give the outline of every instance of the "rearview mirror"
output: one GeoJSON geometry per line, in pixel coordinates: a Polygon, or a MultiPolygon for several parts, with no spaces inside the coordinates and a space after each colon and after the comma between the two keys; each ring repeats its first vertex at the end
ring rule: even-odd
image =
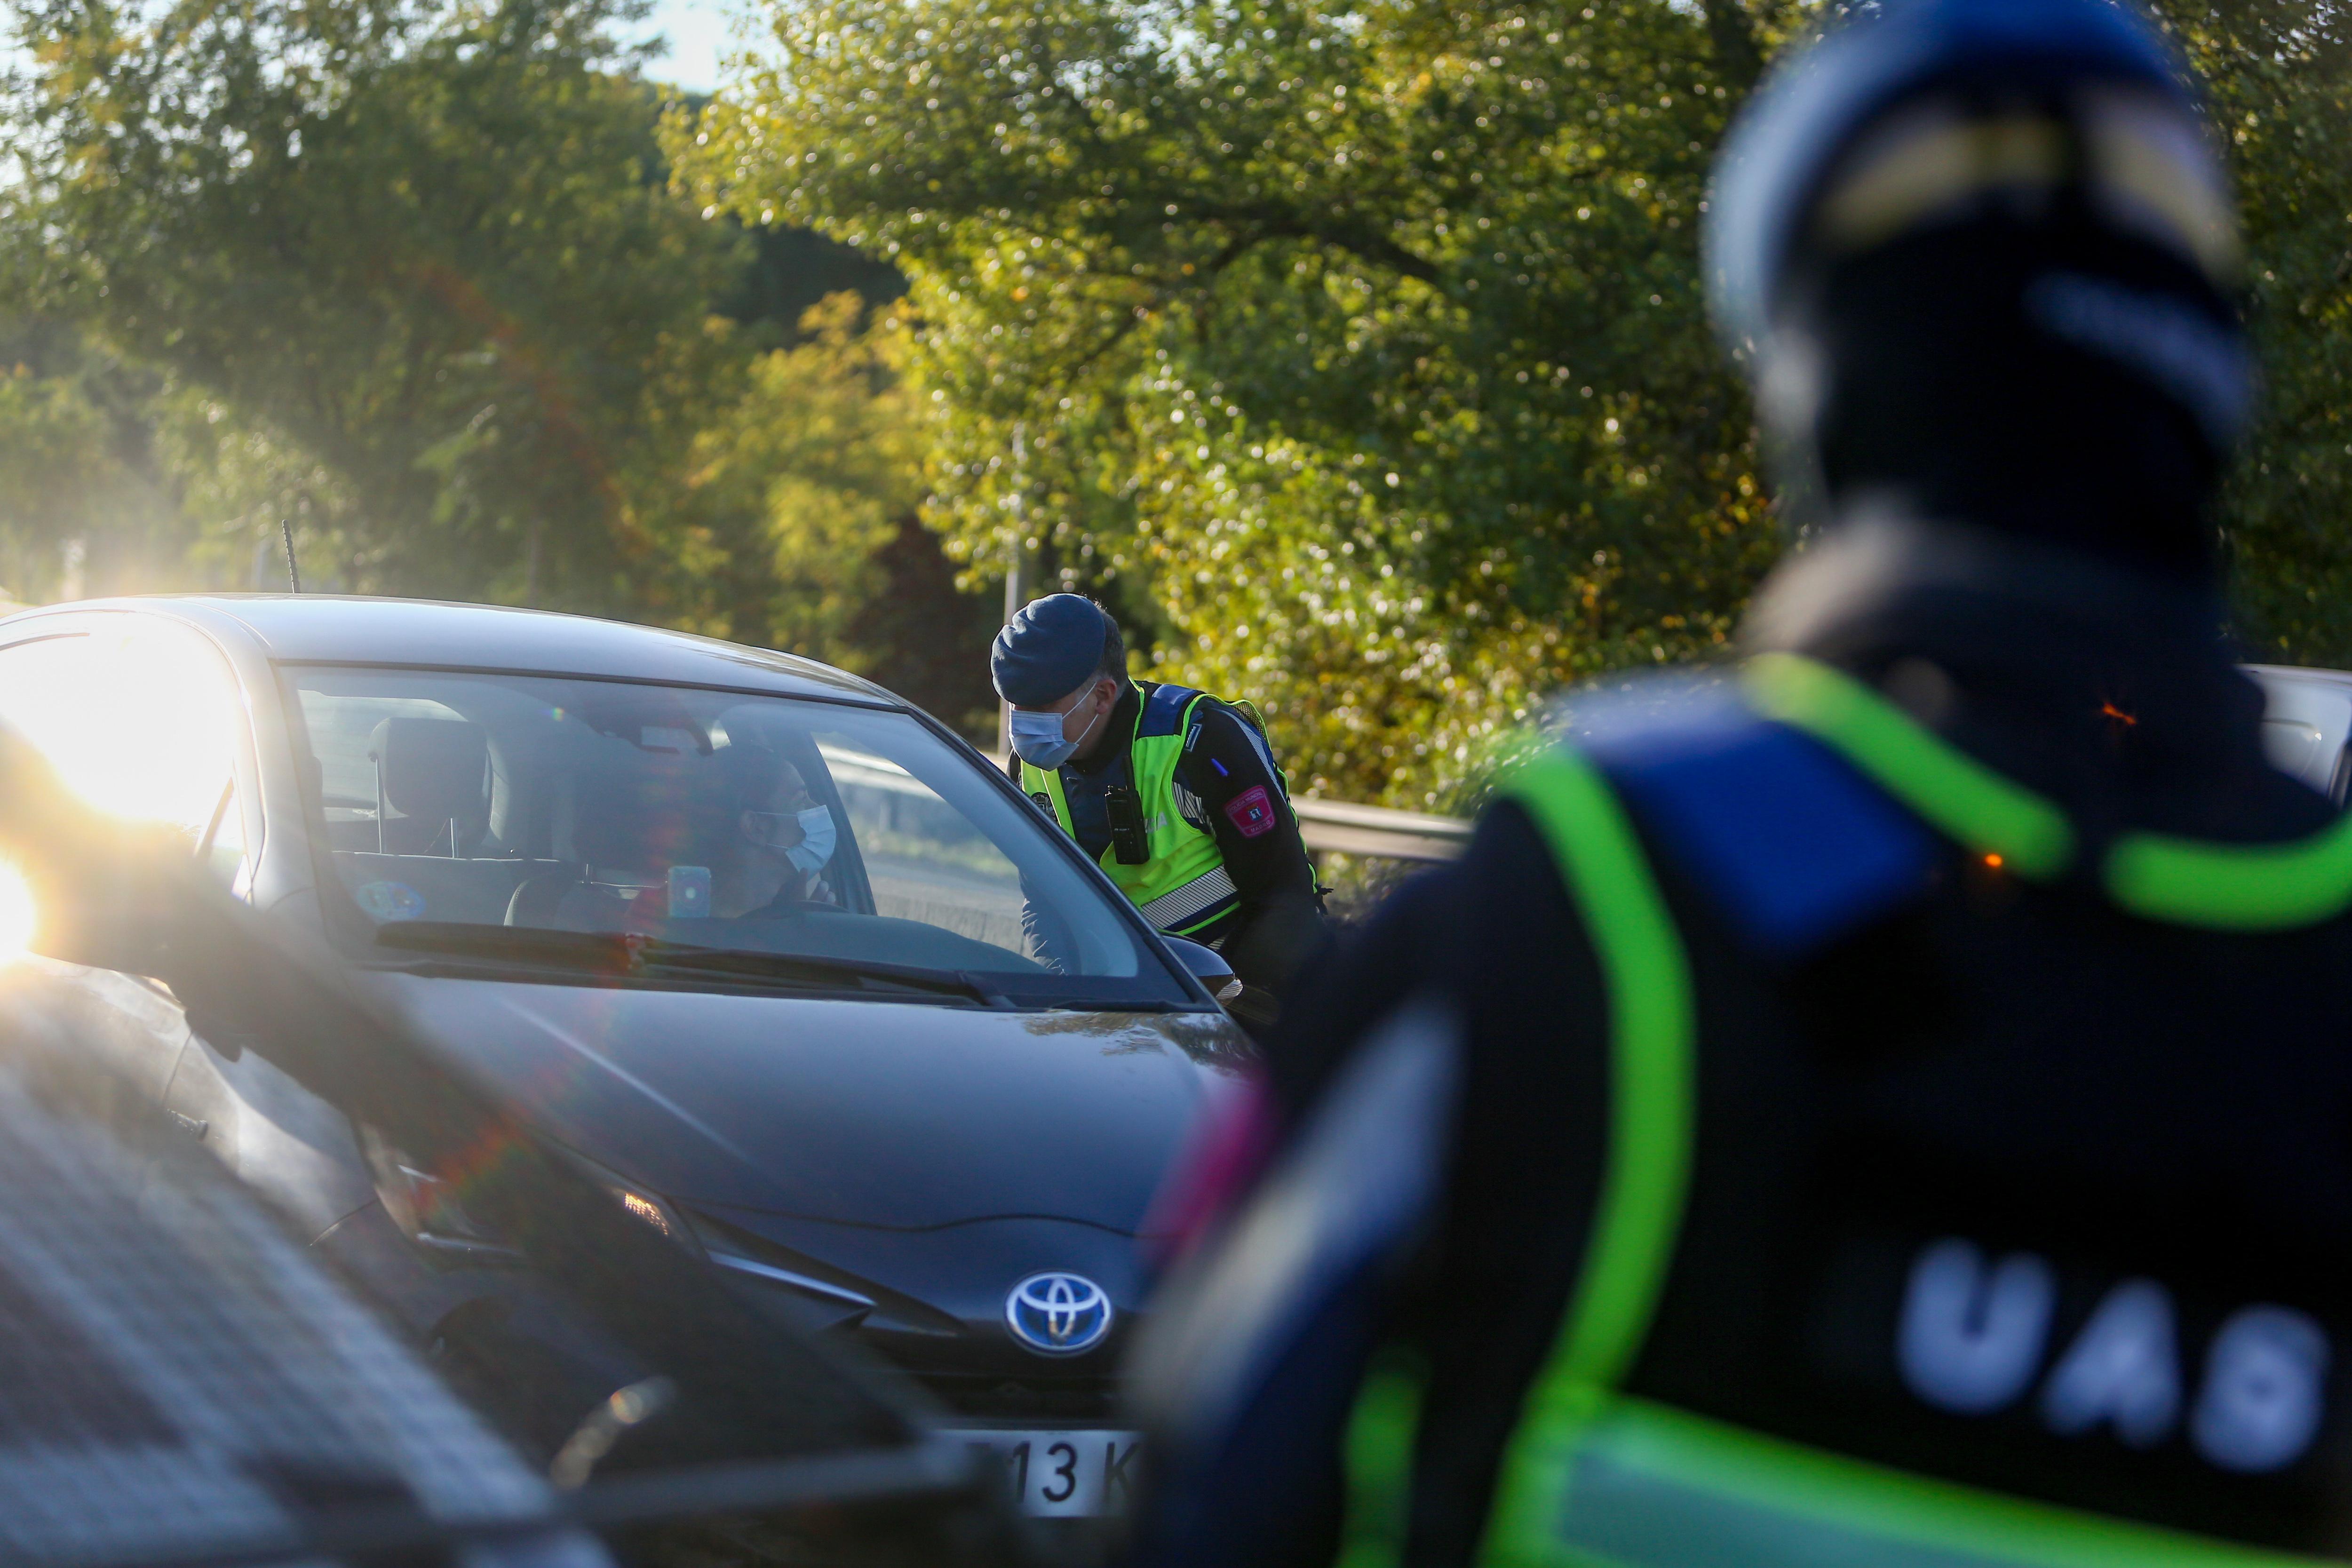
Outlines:
{"type": "Polygon", "coordinates": [[[1242,990],[1242,984],[1234,973],[1229,964],[1217,951],[1204,944],[1181,937],[1163,935],[1163,940],[1192,975],[1201,982],[1221,1004],[1229,1001],[1242,990]]]}

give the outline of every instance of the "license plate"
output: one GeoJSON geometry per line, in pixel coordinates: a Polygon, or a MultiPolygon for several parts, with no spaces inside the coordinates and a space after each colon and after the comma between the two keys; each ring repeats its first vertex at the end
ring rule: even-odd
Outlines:
{"type": "Polygon", "coordinates": [[[1092,1517],[1125,1513],[1130,1505],[1131,1488],[1137,1483],[1141,1435],[1129,1430],[1068,1430],[958,1429],[943,1434],[993,1455],[1003,1467],[1006,1479],[1024,1513],[1034,1516],[1092,1517]]]}

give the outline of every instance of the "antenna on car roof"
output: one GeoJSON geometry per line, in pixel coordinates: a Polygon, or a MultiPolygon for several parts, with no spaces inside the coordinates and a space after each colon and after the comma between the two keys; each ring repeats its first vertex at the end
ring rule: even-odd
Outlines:
{"type": "Polygon", "coordinates": [[[281,518],[281,531],[288,572],[292,594],[299,595],[302,591],[290,520],[281,518]]]}

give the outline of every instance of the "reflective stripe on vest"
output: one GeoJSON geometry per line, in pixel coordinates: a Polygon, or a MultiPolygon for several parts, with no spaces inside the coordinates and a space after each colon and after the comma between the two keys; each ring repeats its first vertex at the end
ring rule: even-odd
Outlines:
{"type": "Polygon", "coordinates": [[[1549,1560],[1642,1568],[2278,1568],[2316,1561],[1978,1490],[1781,1441],[1640,1399],[1619,1396],[1586,1432],[1556,1506],[1557,1546],[1549,1560]]]}
{"type": "Polygon", "coordinates": [[[1601,971],[1610,1036],[1610,1134],[1596,1214],[1573,1297],[1545,1367],[1532,1384],[1503,1464],[1484,1553],[1491,1563],[1549,1563],[1563,1557],[1556,1527],[1588,1431],[1645,1337],[1680,1227],[1692,1154],[1696,1062],[1696,1003],[1686,952],[1631,822],[1599,771],[1570,751],[1556,750],[1518,768],[1501,787],[1534,821],[1580,912],[1601,971]]]}
{"type": "MultiPolygon", "coordinates": [[[[1176,807],[1175,776],[1193,713],[1205,696],[1189,689],[1162,685],[1139,704],[1126,766],[1146,826],[1149,858],[1139,866],[1118,863],[1114,844],[1097,858],[1103,869],[1157,929],[1177,936],[1198,931],[1225,915],[1237,895],[1213,833],[1194,826],[1176,807]]],[[[1042,770],[1023,763],[1024,792],[1045,796],[1062,830],[1076,837],[1060,770],[1042,770]]]]}
{"type": "Polygon", "coordinates": [[[1221,860],[1217,866],[1190,883],[1139,907],[1142,914],[1157,929],[1174,931],[1220,903],[1237,898],[1237,889],[1221,860]]]}
{"type": "Polygon", "coordinates": [[[1760,712],[1819,739],[1935,828],[1977,854],[1999,854],[2009,868],[2032,880],[2055,878],[2070,866],[2076,847],[2072,825],[2058,807],[1979,763],[1922,727],[1867,686],[1822,663],[1788,654],[1765,654],[1749,660],[1741,672],[1744,686],[1760,712]]]}
{"type": "MultiPolygon", "coordinates": [[[[1828,666],[1795,655],[1777,653],[1756,657],[1743,669],[1743,683],[1761,711],[1816,737],[1945,835],[1979,854],[2000,854],[2009,867],[2031,879],[2048,879],[2064,872],[2074,857],[2075,835],[2060,808],[1957,751],[1866,685],[1828,666]]],[[[2103,886],[2116,905],[2143,919],[2210,929],[2252,931],[2290,929],[2328,921],[2352,907],[2352,816],[2303,839],[2275,843],[2231,844],[2147,832],[2120,834],[2099,867],[2103,886]]]]}
{"type": "MultiPolygon", "coordinates": [[[[1686,954],[1629,819],[1596,768],[1570,751],[1556,750],[1514,769],[1499,787],[1532,817],[1581,912],[1601,969],[1611,1037],[1611,1133],[1598,1208],[1576,1290],[1544,1370],[1531,1386],[1504,1462],[1483,1552],[1487,1563],[1546,1563],[1560,1556],[1552,1525],[1578,1456],[1580,1441],[1642,1341],[1666,1272],[1687,1186],[1694,1096],[1696,1007],[1686,954]]],[[[1387,1428],[1412,1419],[1418,1404],[1392,1373],[1369,1381],[1353,1415],[1347,1448],[1351,1464],[1344,1568],[1376,1568],[1397,1560],[1410,1433],[1387,1428]]]]}

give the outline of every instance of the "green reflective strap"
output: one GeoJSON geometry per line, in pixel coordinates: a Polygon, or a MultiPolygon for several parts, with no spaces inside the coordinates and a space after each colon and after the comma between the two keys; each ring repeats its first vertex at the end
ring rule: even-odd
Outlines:
{"type": "Polygon", "coordinates": [[[2104,869],[2109,896],[2124,910],[2146,919],[2222,930],[2260,931],[2300,927],[2332,919],[2352,905],[2352,816],[2306,838],[2284,844],[2227,844],[2140,832],[2121,837],[2108,855],[2104,869]]]}
{"type": "MultiPolygon", "coordinates": [[[[1971,850],[2000,854],[2020,875],[2043,879],[2063,871],[2074,851],[2074,833],[2060,808],[1957,751],[1859,681],[1819,662],[1787,653],[1758,655],[1743,668],[1743,682],[1759,710],[1828,743],[1923,818],[1971,850]]],[[[2306,838],[2287,843],[2234,844],[2148,833],[2129,833],[2116,840],[2101,866],[2104,885],[2117,906],[2139,918],[2210,929],[2254,931],[2291,929],[2335,918],[2352,906],[2352,817],[2306,838]]]]}
{"type": "Polygon", "coordinates": [[[1581,1561],[1640,1568],[1687,1568],[1699,1563],[1738,1563],[1742,1568],[1817,1568],[1822,1563],[1871,1564],[1873,1568],[2282,1568],[2311,1560],[1993,1493],[1861,1461],[1744,1430],[1643,1400],[1620,1396],[1586,1433],[1559,1519],[1565,1551],[1581,1561]]]}
{"type": "Polygon", "coordinates": [[[2063,872],[2074,854],[2074,833],[2061,808],[1953,748],[1863,683],[1821,662],[1787,653],[1767,653],[1748,661],[1741,677],[1751,700],[1764,714],[1803,731],[1832,748],[1937,829],[1978,854],[1999,854],[2014,873],[2045,880],[2063,872]]]}
{"type": "Polygon", "coordinates": [[[1631,823],[1599,771],[1572,752],[1557,749],[1517,768],[1501,784],[1501,794],[1527,810],[1546,841],[1572,897],[1601,968],[1611,1037],[1611,1125],[1601,1194],[1576,1290],[1546,1367],[1533,1384],[1504,1467],[1485,1546],[1488,1563],[1557,1562],[1561,1550],[1553,1523],[1582,1431],[1640,1348],[1669,1267],[1686,1192],[1693,1136],[1696,1006],[1686,953],[1631,823]]]}
{"type": "Polygon", "coordinates": [[[1344,1458],[1348,1500],[1338,1568],[1388,1568],[1401,1558],[1407,1522],[1412,1451],[1425,1373],[1418,1361],[1402,1353],[1387,1352],[1377,1358],[1360,1387],[1345,1436],[1344,1458]]]}

